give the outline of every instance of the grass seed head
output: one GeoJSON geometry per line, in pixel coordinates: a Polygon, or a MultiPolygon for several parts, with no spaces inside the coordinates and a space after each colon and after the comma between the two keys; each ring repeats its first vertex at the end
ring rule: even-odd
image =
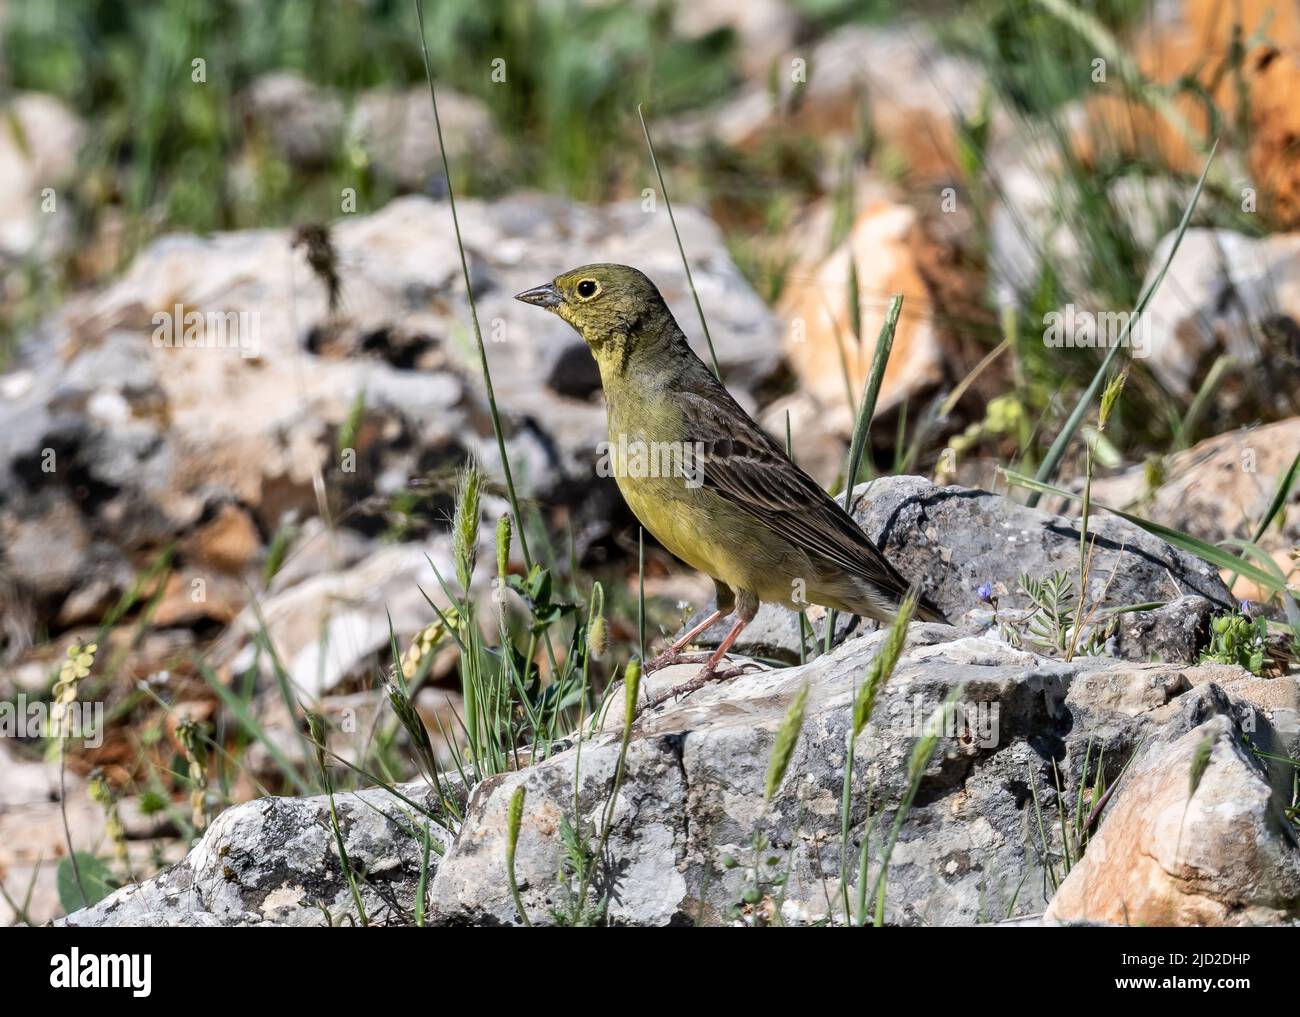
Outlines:
{"type": "Polygon", "coordinates": [[[455,565],[462,591],[468,593],[478,553],[478,530],[480,515],[480,494],[482,483],[482,474],[476,463],[471,461],[461,473],[457,487],[452,530],[455,565]]]}
{"type": "Polygon", "coordinates": [[[498,578],[504,582],[509,573],[509,562],[512,539],[512,522],[509,513],[503,513],[499,518],[496,531],[496,550],[497,572],[498,578]]]}
{"type": "Polygon", "coordinates": [[[860,688],[855,699],[853,714],[853,738],[859,736],[870,720],[880,690],[889,679],[892,674],[905,646],[907,629],[917,602],[917,594],[914,589],[903,601],[893,624],[880,651],[872,661],[867,677],[860,688]]]}
{"type": "Polygon", "coordinates": [[[640,687],[641,677],[641,663],[639,659],[634,657],[629,662],[625,671],[624,687],[625,701],[625,730],[630,730],[635,718],[640,687]]]}
{"type": "Polygon", "coordinates": [[[775,742],[769,762],[766,781],[765,801],[770,802],[779,788],[791,761],[802,727],[810,685],[805,683],[796,694],[778,730],[775,742]]]}
{"type": "Polygon", "coordinates": [[[507,848],[507,861],[509,865],[513,866],[521,825],[526,793],[526,788],[522,784],[515,789],[510,800],[508,809],[507,848]]]}

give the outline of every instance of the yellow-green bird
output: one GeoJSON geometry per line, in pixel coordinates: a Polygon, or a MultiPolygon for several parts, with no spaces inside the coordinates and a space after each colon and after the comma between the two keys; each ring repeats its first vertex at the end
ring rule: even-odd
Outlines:
{"type": "MultiPolygon", "coordinates": [[[[517,294],[516,299],[552,311],[580,333],[598,363],[607,408],[610,466],[623,497],[648,531],[674,555],[715,580],[718,610],[678,639],[651,667],[679,661],[681,650],[701,632],[735,610],[734,626],[706,663],[700,679],[729,676],[716,668],[762,602],[775,602],[796,610],[810,603],[887,622],[893,620],[910,586],[848,515],[741,407],[694,352],[654,284],[641,271],[619,264],[590,264],[562,274],[551,282],[517,294]]],[[[946,621],[938,610],[922,600],[915,613],[921,620],[946,621]]]]}

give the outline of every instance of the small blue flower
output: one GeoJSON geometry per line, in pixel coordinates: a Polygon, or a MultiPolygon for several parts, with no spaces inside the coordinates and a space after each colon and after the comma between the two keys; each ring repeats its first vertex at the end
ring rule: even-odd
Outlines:
{"type": "Polygon", "coordinates": [[[981,601],[988,603],[992,603],[993,599],[993,588],[991,582],[985,581],[978,586],[976,592],[981,601]]]}
{"type": "Polygon", "coordinates": [[[1254,606],[1250,600],[1242,600],[1239,605],[1240,613],[1246,617],[1250,617],[1254,609],[1254,606]]]}

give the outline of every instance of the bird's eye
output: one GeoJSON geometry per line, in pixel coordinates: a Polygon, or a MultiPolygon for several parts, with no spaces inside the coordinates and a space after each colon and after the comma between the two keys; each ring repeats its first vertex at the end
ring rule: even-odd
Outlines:
{"type": "Polygon", "coordinates": [[[590,279],[583,279],[577,284],[576,291],[579,297],[585,300],[591,299],[598,293],[600,288],[598,283],[594,280],[590,279]]]}

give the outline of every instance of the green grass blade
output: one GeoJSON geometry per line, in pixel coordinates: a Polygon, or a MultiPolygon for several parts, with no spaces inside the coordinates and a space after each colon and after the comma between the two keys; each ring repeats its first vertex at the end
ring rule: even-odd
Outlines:
{"type": "MultiPolygon", "coordinates": [[[[1134,322],[1138,321],[1161,284],[1180,246],[1210,170],[1218,144],[1217,139],[1208,156],[1191,198],[1183,214],[1169,252],[1156,277],[1140,297],[1134,311],[1127,319],[1120,335],[1112,345],[1098,370],[1051,446],[1034,478],[1045,484],[1054,478],[1067,447],[1099,392],[1118,354],[1124,347],[1134,322]]],[[[1034,492],[1028,502],[1031,507],[1037,504],[1039,492],[1034,492]]]]}
{"type": "MultiPolygon", "coordinates": [[[[1177,530],[1118,509],[1112,508],[1093,501],[1090,506],[1116,515],[1163,539],[1172,545],[1193,554],[1218,568],[1233,569],[1273,592],[1285,593],[1285,586],[1274,576],[1256,566],[1246,562],[1222,548],[1177,530]]],[[[1078,501],[1081,496],[1051,484],[1045,483],[1004,468],[999,468],[1010,484],[1023,487],[1042,494],[1048,494],[1078,501]]]]}
{"type": "Polygon", "coordinates": [[[422,929],[425,925],[425,905],[430,867],[430,836],[429,825],[426,820],[423,830],[421,863],[415,905],[415,924],[422,929]]]}
{"type": "Polygon", "coordinates": [[[470,277],[438,109],[425,30],[422,0],[413,0],[419,30],[422,55],[434,115],[435,129],[446,182],[448,198],[462,271],[493,429],[501,461],[504,479],[525,566],[531,570],[532,564],[523,519],[519,506],[497,405],[470,277]]]}
{"type": "Polygon", "coordinates": [[[1252,543],[1258,543],[1272,523],[1278,516],[1287,501],[1300,473],[1300,452],[1298,452],[1287,472],[1280,478],[1272,500],[1267,511],[1257,526],[1251,538],[1252,543]]]}
{"type": "Polygon", "coordinates": [[[637,111],[650,154],[653,166],[665,204],[684,268],[686,276],[709,351],[712,367],[716,377],[721,381],[721,374],[714,347],[703,310],[675,220],[669,195],[645,119],[639,103],[637,111]]]}
{"type": "MultiPolygon", "coordinates": [[[[852,493],[864,453],[869,440],[871,422],[893,343],[903,301],[903,294],[893,294],[885,315],[873,355],[873,361],[856,419],[844,481],[843,504],[845,512],[850,512],[852,493]]],[[[836,612],[832,609],[827,611],[824,638],[824,652],[829,653],[833,640],[836,612]]]]}
{"type": "Polygon", "coordinates": [[[887,364],[892,348],[904,298],[902,294],[893,294],[887,309],[873,356],[872,366],[858,411],[851,443],[848,464],[845,476],[844,503],[845,512],[849,511],[852,492],[869,437],[871,424],[887,364]]]}

